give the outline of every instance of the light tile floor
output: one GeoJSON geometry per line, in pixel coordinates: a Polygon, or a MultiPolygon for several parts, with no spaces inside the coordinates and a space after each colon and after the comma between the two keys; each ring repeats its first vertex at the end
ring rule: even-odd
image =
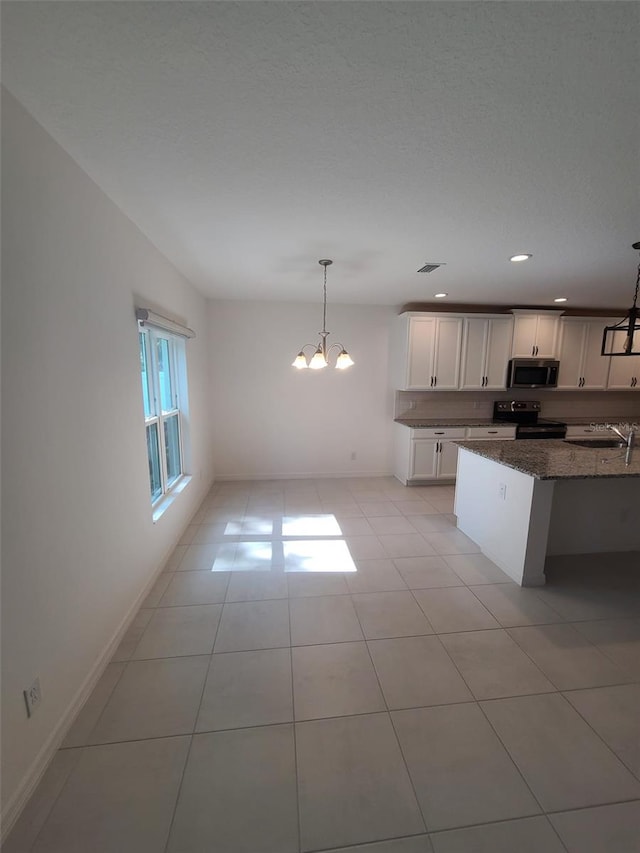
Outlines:
{"type": "Polygon", "coordinates": [[[637,853],[640,849],[640,560],[637,556],[556,561],[544,589],[522,589],[508,579],[454,526],[452,486],[404,487],[391,478],[228,483],[216,484],[192,521],[4,847],[5,853],[347,853],[637,853]]]}

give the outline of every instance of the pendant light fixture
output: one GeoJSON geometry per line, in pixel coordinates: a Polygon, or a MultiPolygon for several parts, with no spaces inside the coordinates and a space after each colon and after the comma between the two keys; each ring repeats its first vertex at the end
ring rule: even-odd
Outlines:
{"type": "MultiPolygon", "coordinates": [[[[617,324],[605,327],[603,335],[601,352],[601,356],[640,356],[640,310],[637,305],[640,282],[640,262],[638,267],[633,304],[626,317],[617,324]],[[636,347],[634,351],[634,336],[636,347]]],[[[640,241],[633,244],[632,248],[640,252],[640,241]]]]}
{"type": "Polygon", "coordinates": [[[318,263],[324,267],[323,302],[323,325],[318,344],[305,344],[299,352],[292,365],[298,369],[310,368],[315,370],[327,367],[329,363],[328,357],[331,350],[337,347],[340,351],[337,357],[335,368],[344,369],[355,364],[342,344],[337,343],[327,346],[327,338],[330,333],[326,331],[326,318],[327,296],[326,291],[327,267],[333,263],[331,259],[321,259],[318,263]],[[304,350],[309,346],[315,351],[308,362],[304,350]]]}

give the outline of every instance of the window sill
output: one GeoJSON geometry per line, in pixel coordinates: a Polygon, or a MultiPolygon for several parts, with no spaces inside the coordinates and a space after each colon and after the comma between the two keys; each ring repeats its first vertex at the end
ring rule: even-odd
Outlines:
{"type": "Polygon", "coordinates": [[[192,476],[188,475],[182,477],[173,487],[171,491],[160,499],[153,507],[152,521],[155,524],[172,504],[177,496],[183,491],[192,480],[192,476]]]}

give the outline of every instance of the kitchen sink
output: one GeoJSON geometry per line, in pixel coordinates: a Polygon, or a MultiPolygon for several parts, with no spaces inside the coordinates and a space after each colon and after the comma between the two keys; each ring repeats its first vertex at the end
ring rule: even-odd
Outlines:
{"type": "Polygon", "coordinates": [[[616,448],[626,446],[618,439],[606,439],[564,439],[565,443],[576,445],[583,447],[599,449],[606,448],[616,448]]]}

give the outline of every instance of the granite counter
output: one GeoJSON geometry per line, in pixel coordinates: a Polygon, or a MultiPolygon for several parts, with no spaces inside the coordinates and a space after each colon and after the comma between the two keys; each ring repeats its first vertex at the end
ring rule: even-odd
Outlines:
{"type": "Polygon", "coordinates": [[[537,479],[546,480],[554,480],[640,477],[640,441],[632,451],[630,465],[625,464],[625,447],[605,448],[592,448],[569,443],[559,439],[509,442],[491,441],[455,442],[462,448],[537,479]]]}
{"type": "Polygon", "coordinates": [[[484,554],[522,586],[533,586],[545,584],[544,566],[547,557],[571,554],[637,552],[640,574],[640,444],[633,450],[631,464],[626,466],[621,448],[596,449],[568,444],[560,440],[500,442],[495,441],[457,442],[459,449],[454,510],[458,528],[473,540],[484,554]]]}

